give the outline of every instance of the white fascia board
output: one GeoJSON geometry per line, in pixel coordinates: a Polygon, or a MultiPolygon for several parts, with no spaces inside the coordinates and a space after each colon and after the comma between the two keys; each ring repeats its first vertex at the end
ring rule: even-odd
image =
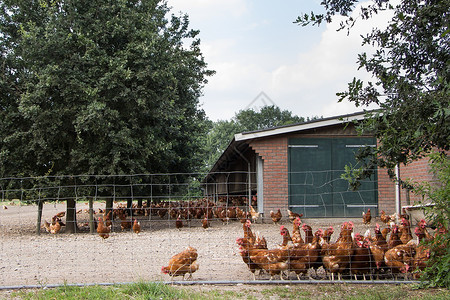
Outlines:
{"type": "Polygon", "coordinates": [[[358,121],[364,119],[365,113],[360,114],[342,117],[341,121],[341,117],[328,119],[320,121],[314,122],[310,122],[296,125],[265,130],[245,133],[241,133],[235,134],[235,140],[238,141],[261,138],[271,136],[289,133],[311,129],[323,127],[336,125],[353,121],[358,121]]]}

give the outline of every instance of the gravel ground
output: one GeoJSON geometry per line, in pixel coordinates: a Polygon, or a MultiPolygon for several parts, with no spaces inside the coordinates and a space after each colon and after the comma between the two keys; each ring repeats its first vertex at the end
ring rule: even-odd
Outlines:
{"type": "MultiPolygon", "coordinates": [[[[242,225],[237,221],[224,225],[219,221],[212,221],[209,229],[205,231],[197,219],[179,230],[174,227],[174,221],[161,220],[157,217],[151,220],[143,216],[138,217],[143,228],[141,233],[121,232],[119,222],[114,223],[114,229],[109,239],[103,240],[96,234],[85,232],[74,234],[65,234],[64,229],[57,235],[47,234],[43,228],[40,235],[35,234],[37,214],[37,207],[13,205],[6,203],[7,209],[0,209],[0,276],[1,286],[43,285],[69,283],[120,283],[125,282],[169,280],[168,275],[160,274],[161,266],[166,265],[170,257],[189,246],[197,247],[199,270],[193,274],[193,281],[246,281],[252,279],[252,275],[238,253],[235,241],[237,237],[243,236],[242,225]]],[[[362,218],[356,219],[302,219],[303,223],[311,225],[314,231],[318,228],[324,229],[330,225],[335,227],[334,240],[338,236],[340,223],[351,220],[355,223],[355,232],[364,233],[369,227],[362,224],[362,218]]],[[[281,237],[279,233],[279,226],[266,219],[265,223],[252,224],[252,229],[259,232],[267,239],[269,248],[281,243],[281,237]]],[[[50,221],[51,217],[57,213],[65,210],[65,204],[45,204],[43,212],[43,220],[50,221]]],[[[292,229],[292,224],[284,216],[280,224],[292,229]]],[[[84,212],[77,215],[78,222],[88,219],[88,214],[84,212]]],[[[87,203],[77,203],[77,209],[88,209],[87,203]]],[[[94,211],[104,207],[105,203],[94,203],[94,211]]],[[[372,221],[372,235],[375,221],[372,221]]]]}

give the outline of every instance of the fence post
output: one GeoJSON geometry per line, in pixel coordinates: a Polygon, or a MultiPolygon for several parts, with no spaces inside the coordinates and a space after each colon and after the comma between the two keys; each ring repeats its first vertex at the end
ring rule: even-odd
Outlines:
{"type": "Polygon", "coordinates": [[[40,198],[41,196],[40,189],[39,191],[38,208],[38,214],[37,218],[36,233],[38,235],[40,235],[40,231],[42,216],[43,206],[43,202],[40,198]]]}

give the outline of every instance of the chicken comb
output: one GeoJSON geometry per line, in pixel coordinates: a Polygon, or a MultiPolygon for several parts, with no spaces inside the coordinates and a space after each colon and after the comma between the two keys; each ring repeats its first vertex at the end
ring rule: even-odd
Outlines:
{"type": "Polygon", "coordinates": [[[285,227],[283,224],[280,228],[280,230],[283,230],[285,227]]]}

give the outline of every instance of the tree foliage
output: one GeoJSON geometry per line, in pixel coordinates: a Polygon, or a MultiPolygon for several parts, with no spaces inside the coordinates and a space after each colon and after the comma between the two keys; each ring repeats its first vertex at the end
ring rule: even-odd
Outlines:
{"type": "Polygon", "coordinates": [[[142,1],[132,0],[108,2],[93,0],[75,0],[39,1],[9,0],[0,3],[0,138],[0,175],[39,176],[53,174],[129,174],[145,172],[190,172],[199,167],[203,156],[200,137],[206,135],[205,114],[198,106],[198,100],[207,77],[214,73],[207,68],[199,47],[198,31],[190,29],[188,17],[171,15],[165,1],[146,0],[142,1]]]}
{"type": "MultiPolygon", "coordinates": [[[[450,2],[446,0],[427,1],[415,0],[401,0],[397,1],[375,0],[366,5],[357,6],[358,0],[323,0],[321,3],[327,11],[323,14],[303,14],[295,22],[304,26],[310,24],[319,25],[323,22],[332,22],[335,15],[345,16],[339,28],[350,30],[358,19],[368,19],[382,10],[392,10],[394,14],[385,29],[373,28],[371,32],[362,38],[362,45],[372,45],[376,47],[375,53],[371,55],[363,53],[358,56],[359,68],[363,68],[373,75],[374,81],[365,83],[361,80],[354,78],[348,85],[348,91],[337,93],[340,101],[347,99],[358,106],[376,103],[381,109],[367,114],[367,119],[359,125],[360,132],[369,132],[374,134],[379,141],[379,147],[372,150],[368,148],[359,154],[358,159],[364,165],[358,170],[347,170],[346,177],[361,179],[371,175],[370,171],[379,167],[386,167],[390,175],[394,176],[393,168],[398,164],[407,164],[428,154],[436,148],[441,153],[432,157],[432,166],[438,181],[431,184],[425,183],[420,189],[417,185],[413,191],[427,196],[435,205],[428,214],[434,218],[435,224],[443,224],[447,229],[449,225],[448,152],[450,145],[450,103],[449,90],[450,68],[450,31],[447,26],[450,22],[450,2]]],[[[433,244],[434,249],[430,266],[422,278],[429,280],[428,284],[435,286],[449,286],[448,268],[450,259],[447,233],[438,241],[433,244]]],[[[351,180],[356,188],[359,180],[351,180]]]]}
{"type": "MultiPolygon", "coordinates": [[[[412,185],[416,193],[422,196],[425,201],[434,205],[426,207],[425,215],[438,230],[442,228],[450,228],[450,159],[442,153],[433,152],[429,156],[430,160],[431,172],[438,183],[437,185],[429,182],[413,183],[412,185]]],[[[425,270],[422,278],[426,284],[424,285],[450,287],[450,275],[448,271],[450,264],[450,250],[449,246],[450,234],[448,231],[437,235],[436,239],[428,243],[432,250],[430,260],[428,266],[425,270]]]]}
{"type": "Polygon", "coordinates": [[[376,103],[381,109],[367,114],[367,120],[359,126],[360,132],[372,132],[380,142],[380,146],[361,155],[361,159],[371,157],[365,166],[370,169],[376,166],[386,167],[393,174],[392,170],[396,164],[405,164],[422,157],[432,149],[448,150],[450,146],[450,110],[449,103],[450,53],[449,48],[450,32],[448,28],[450,21],[450,9],[448,0],[429,1],[409,0],[394,1],[376,0],[367,5],[357,6],[358,0],[325,0],[321,2],[327,12],[320,14],[305,14],[297,18],[296,23],[304,26],[310,24],[319,25],[323,22],[332,22],[335,15],[345,16],[339,28],[350,30],[358,19],[368,19],[383,10],[393,10],[394,14],[385,29],[373,28],[371,32],[362,38],[362,45],[373,45],[377,49],[372,56],[362,52],[358,57],[358,66],[373,74],[374,82],[365,82],[355,78],[349,83],[347,91],[338,93],[339,101],[347,99],[357,106],[361,106],[376,103]]]}

